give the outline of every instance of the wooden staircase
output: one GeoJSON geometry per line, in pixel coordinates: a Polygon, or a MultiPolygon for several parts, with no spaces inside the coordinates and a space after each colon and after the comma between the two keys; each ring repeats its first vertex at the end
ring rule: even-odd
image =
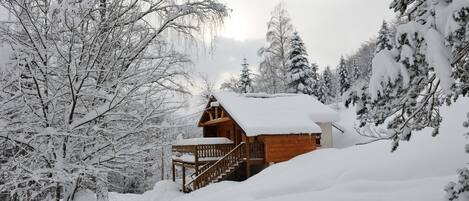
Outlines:
{"type": "Polygon", "coordinates": [[[246,159],[246,146],[244,142],[242,142],[230,151],[220,159],[207,168],[203,168],[200,174],[199,174],[193,179],[184,186],[183,189],[184,192],[188,192],[199,189],[208,185],[214,183],[218,182],[224,179],[239,168],[239,167],[246,159]]]}

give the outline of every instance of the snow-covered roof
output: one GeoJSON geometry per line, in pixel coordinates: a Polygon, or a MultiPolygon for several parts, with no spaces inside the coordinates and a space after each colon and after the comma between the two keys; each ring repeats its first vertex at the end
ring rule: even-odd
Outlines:
{"type": "Polygon", "coordinates": [[[197,138],[181,139],[176,141],[175,145],[195,145],[214,144],[231,144],[234,142],[229,139],[224,137],[208,137],[206,138],[197,138]]]}
{"type": "Polygon", "coordinates": [[[311,96],[303,94],[265,94],[257,93],[239,94],[231,92],[220,92],[212,94],[216,99],[245,132],[249,136],[255,136],[265,134],[290,134],[313,133],[321,133],[321,128],[315,123],[320,122],[334,122],[339,120],[339,115],[333,110],[327,106],[321,103],[311,96]]]}

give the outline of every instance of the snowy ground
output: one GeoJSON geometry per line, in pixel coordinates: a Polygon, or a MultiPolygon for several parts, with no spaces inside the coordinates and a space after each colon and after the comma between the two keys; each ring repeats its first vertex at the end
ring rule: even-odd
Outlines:
{"type": "MultiPolygon", "coordinates": [[[[186,195],[178,192],[178,186],[171,182],[165,181],[156,184],[154,190],[149,191],[142,195],[133,195],[111,194],[110,198],[114,201],[200,201],[261,201],[281,201],[285,200],[306,201],[314,200],[319,201],[393,201],[397,200],[406,201],[445,201],[443,187],[447,182],[456,180],[456,169],[465,166],[469,160],[469,155],[464,152],[464,145],[468,140],[461,134],[465,131],[462,126],[469,104],[469,99],[464,99],[450,107],[441,109],[444,119],[439,136],[432,138],[428,129],[415,133],[411,142],[403,142],[396,152],[390,153],[391,143],[386,141],[377,142],[361,146],[346,146],[364,139],[353,134],[353,122],[349,120],[354,118],[352,109],[343,110],[341,123],[349,132],[343,135],[336,132],[334,144],[343,149],[323,149],[299,156],[289,161],[271,166],[260,173],[243,182],[220,182],[186,195]]],[[[93,200],[92,196],[81,200],[93,200]]]]}

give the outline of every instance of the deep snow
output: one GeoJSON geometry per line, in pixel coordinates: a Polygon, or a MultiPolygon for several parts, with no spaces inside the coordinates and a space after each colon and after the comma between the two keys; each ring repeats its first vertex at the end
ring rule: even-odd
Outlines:
{"type": "MultiPolygon", "coordinates": [[[[391,142],[385,141],[380,141],[360,146],[352,146],[341,149],[324,149],[311,152],[297,157],[289,161],[273,165],[244,182],[234,182],[226,181],[211,185],[189,194],[184,195],[178,191],[178,185],[168,181],[158,182],[154,189],[142,195],[133,195],[111,194],[111,200],[116,201],[126,200],[131,201],[200,201],[250,201],[257,200],[282,201],[286,200],[305,201],[315,200],[340,201],[396,201],[441,201],[445,200],[443,188],[448,182],[456,180],[456,169],[466,166],[469,159],[469,155],[464,152],[464,146],[468,140],[462,135],[467,131],[461,126],[469,107],[469,98],[460,100],[451,107],[443,107],[441,111],[444,118],[440,134],[436,137],[431,137],[431,129],[425,129],[414,134],[410,142],[402,142],[400,146],[396,152],[390,154],[391,142]]],[[[335,133],[335,145],[347,146],[347,143],[360,141],[364,139],[354,136],[353,132],[347,132],[343,138],[339,138],[342,134],[335,133]]],[[[341,117],[354,117],[352,109],[341,110],[341,117]]],[[[351,131],[354,123],[342,120],[341,125],[351,131]]]]}

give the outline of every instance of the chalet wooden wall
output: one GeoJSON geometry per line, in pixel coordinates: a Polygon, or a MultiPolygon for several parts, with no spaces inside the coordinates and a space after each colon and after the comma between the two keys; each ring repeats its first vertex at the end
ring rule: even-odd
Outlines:
{"type": "Polygon", "coordinates": [[[242,135],[242,131],[240,127],[235,124],[233,120],[230,120],[230,121],[203,127],[203,136],[206,137],[225,137],[231,140],[237,144],[241,143],[242,135]]]}
{"type": "Polygon", "coordinates": [[[266,136],[260,136],[258,139],[264,143],[265,151],[265,163],[275,162],[273,163],[285,161],[290,159],[301,154],[303,154],[316,149],[315,136],[313,135],[270,135],[266,136]]]}
{"type": "Polygon", "coordinates": [[[234,133],[233,128],[233,124],[234,123],[230,122],[232,121],[217,125],[217,137],[225,137],[229,139],[234,141],[234,133]]]}

